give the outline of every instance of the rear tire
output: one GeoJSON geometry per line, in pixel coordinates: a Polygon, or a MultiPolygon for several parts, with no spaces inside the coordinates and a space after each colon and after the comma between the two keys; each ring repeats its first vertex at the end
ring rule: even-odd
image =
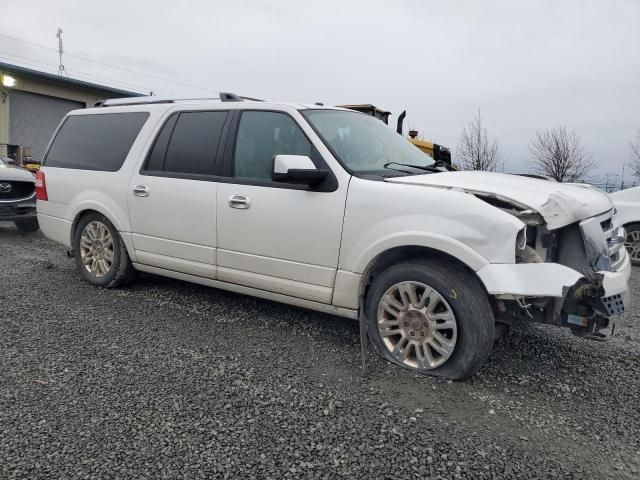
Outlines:
{"type": "Polygon", "coordinates": [[[374,279],[366,297],[365,306],[369,335],[383,358],[401,367],[424,374],[459,380],[464,379],[479,371],[489,356],[494,342],[495,330],[495,321],[486,291],[475,277],[458,264],[440,259],[422,259],[408,261],[389,267],[374,279]]]}
{"type": "Polygon", "coordinates": [[[116,228],[106,217],[98,213],[89,213],[81,218],[78,222],[75,229],[73,251],[77,266],[81,274],[86,281],[94,285],[107,288],[114,288],[126,285],[132,282],[136,275],[124,243],[116,228]]]}
{"type": "Polygon", "coordinates": [[[14,223],[17,229],[22,232],[29,233],[35,232],[39,230],[39,226],[37,218],[33,217],[32,218],[20,220],[15,220],[14,223]]]}

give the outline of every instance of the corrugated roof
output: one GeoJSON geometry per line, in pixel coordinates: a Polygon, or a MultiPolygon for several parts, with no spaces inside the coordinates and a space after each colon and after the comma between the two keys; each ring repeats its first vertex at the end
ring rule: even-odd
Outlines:
{"type": "Polygon", "coordinates": [[[137,92],[128,91],[75,79],[70,78],[15,65],[0,62],[0,70],[9,73],[13,73],[31,77],[50,82],[71,86],[78,88],[89,90],[114,96],[125,97],[143,96],[144,94],[137,92]]]}

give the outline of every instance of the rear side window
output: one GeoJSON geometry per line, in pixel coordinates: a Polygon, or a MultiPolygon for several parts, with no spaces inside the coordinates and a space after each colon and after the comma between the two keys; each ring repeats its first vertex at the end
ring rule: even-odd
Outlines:
{"type": "Polygon", "coordinates": [[[178,114],[172,115],[163,127],[156,140],[150,154],[146,168],[146,170],[155,171],[162,171],[166,152],[176,122],[178,118],[178,114]]]}
{"type": "Polygon", "coordinates": [[[223,129],[228,113],[227,111],[200,111],[198,112],[184,112],[171,116],[164,125],[157,137],[149,156],[145,170],[149,172],[162,172],[192,175],[214,175],[216,155],[220,142],[223,129]]]}
{"type": "Polygon", "coordinates": [[[53,167],[114,172],[120,169],[133,143],[149,115],[147,112],[122,113],[69,116],[64,122],[54,139],[44,161],[44,166],[53,167]]]}

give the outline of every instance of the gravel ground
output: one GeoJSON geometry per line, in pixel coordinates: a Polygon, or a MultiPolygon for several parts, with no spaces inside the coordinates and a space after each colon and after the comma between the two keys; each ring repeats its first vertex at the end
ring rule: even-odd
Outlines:
{"type": "MultiPolygon", "coordinates": [[[[604,344],[576,338],[561,329],[531,325],[500,341],[482,372],[464,384],[417,376],[390,366],[372,353],[368,377],[361,378],[357,323],[348,320],[145,274],[133,286],[119,290],[102,290],[83,283],[63,248],[37,234],[26,236],[0,223],[0,478],[329,478],[640,478],[640,322],[638,309],[631,307],[618,337],[604,344]]],[[[635,270],[631,279],[634,292],[640,287],[640,271],[635,270]]]]}

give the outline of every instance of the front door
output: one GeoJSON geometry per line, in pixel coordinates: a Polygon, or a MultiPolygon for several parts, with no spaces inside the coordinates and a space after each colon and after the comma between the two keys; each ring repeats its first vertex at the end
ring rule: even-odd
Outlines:
{"type": "Polygon", "coordinates": [[[292,116],[283,112],[246,110],[240,112],[232,133],[231,149],[225,159],[227,173],[218,186],[217,202],[218,214],[218,279],[225,281],[324,303],[330,303],[337,268],[341,233],[348,183],[339,184],[334,175],[317,189],[278,183],[271,180],[273,157],[278,154],[295,154],[310,156],[318,168],[327,168],[319,153],[292,116]]]}
{"type": "Polygon", "coordinates": [[[228,115],[228,111],[190,111],[173,113],[168,118],[159,132],[152,148],[140,171],[133,174],[129,186],[129,210],[135,254],[139,263],[203,277],[216,278],[216,201],[218,184],[214,175],[215,162],[223,131],[228,115]]]}

